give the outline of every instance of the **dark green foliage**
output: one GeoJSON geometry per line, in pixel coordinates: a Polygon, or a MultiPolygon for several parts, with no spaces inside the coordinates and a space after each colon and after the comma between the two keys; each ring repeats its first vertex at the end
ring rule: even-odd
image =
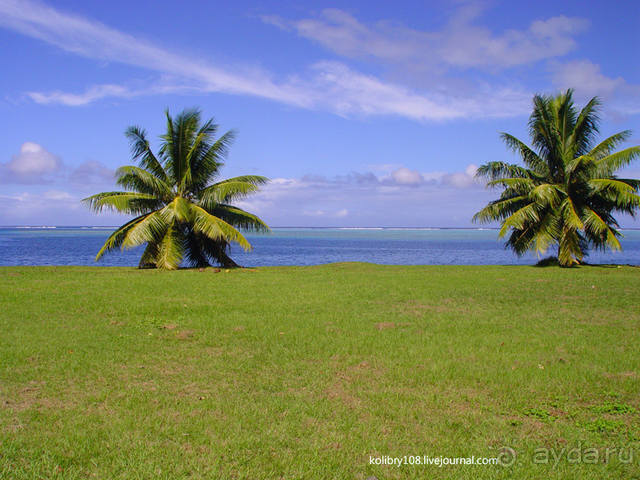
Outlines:
{"type": "Polygon", "coordinates": [[[229,243],[236,242],[247,251],[252,247],[237,228],[252,231],[269,231],[268,226],[256,216],[232,205],[232,202],[257,191],[268,180],[260,176],[241,176],[212,183],[217,178],[225,156],[234,138],[234,133],[230,131],[215,139],[218,127],[212,119],[201,124],[199,110],[185,110],[173,119],[167,111],[167,132],[161,136],[162,142],[157,157],[151,150],[145,131],[138,127],[127,128],[126,135],[131,142],[132,156],[139,166],[123,166],[116,171],[117,182],[125,191],[100,193],[83,200],[94,210],[99,212],[106,208],[136,216],[111,235],[96,256],[96,261],[107,251],[147,244],[138,267],[150,268],[177,269],[182,263],[201,268],[216,263],[226,267],[237,266],[227,254],[229,243]]]}
{"type": "Polygon", "coordinates": [[[579,112],[573,104],[572,89],[555,97],[535,95],[534,108],[529,121],[529,131],[532,141],[532,148],[505,132],[501,136],[507,146],[521,156],[524,166],[507,164],[502,162],[489,162],[478,169],[477,175],[488,180],[487,186],[503,188],[500,198],[491,202],[474,216],[474,221],[485,222],[497,221],[501,223],[500,237],[508,234],[507,245],[520,255],[528,251],[543,253],[552,245],[558,245],[558,261],[561,266],[580,264],[589,248],[620,250],[619,226],[613,215],[617,213],[635,214],[640,204],[640,180],[616,177],[615,172],[640,156],[640,146],[635,146],[616,152],[616,148],[630,137],[631,131],[622,131],[595,145],[599,125],[598,109],[601,103],[595,97],[579,112]]]}

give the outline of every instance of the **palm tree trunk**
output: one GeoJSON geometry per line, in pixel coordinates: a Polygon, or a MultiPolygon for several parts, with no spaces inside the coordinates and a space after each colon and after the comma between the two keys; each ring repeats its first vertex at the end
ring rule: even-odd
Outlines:
{"type": "Polygon", "coordinates": [[[218,259],[220,263],[220,265],[224,268],[243,268],[239,265],[232,259],[225,253],[227,252],[222,251],[218,259]]]}

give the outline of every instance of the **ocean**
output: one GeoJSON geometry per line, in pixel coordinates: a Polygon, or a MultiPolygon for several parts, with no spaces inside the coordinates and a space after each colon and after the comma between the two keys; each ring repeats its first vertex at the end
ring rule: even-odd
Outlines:
{"type": "MultiPolygon", "coordinates": [[[[424,264],[443,265],[501,265],[534,264],[538,259],[534,253],[519,257],[505,248],[503,240],[498,239],[498,231],[493,229],[379,228],[274,228],[272,233],[263,235],[248,234],[247,238],[253,246],[252,252],[244,252],[239,248],[232,248],[231,257],[242,266],[312,265],[352,261],[406,265],[424,264]]],[[[0,266],[42,265],[137,266],[143,248],[114,252],[106,255],[97,263],[93,258],[115,227],[0,227],[0,266]]],[[[623,230],[622,252],[593,252],[586,260],[590,263],[623,264],[640,265],[640,230],[623,230]]]]}

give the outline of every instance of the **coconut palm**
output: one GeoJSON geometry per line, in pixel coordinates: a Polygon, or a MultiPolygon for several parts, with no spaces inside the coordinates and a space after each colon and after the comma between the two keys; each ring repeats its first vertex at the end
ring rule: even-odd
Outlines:
{"type": "Polygon", "coordinates": [[[616,148],[630,137],[631,132],[627,130],[615,134],[596,144],[599,121],[598,112],[601,102],[594,96],[579,113],[574,105],[571,89],[554,97],[537,95],[533,99],[533,110],[528,123],[532,143],[531,147],[509,134],[502,132],[501,137],[508,147],[519,154],[525,166],[494,161],[480,166],[477,176],[488,180],[487,186],[503,188],[500,198],[491,202],[474,216],[474,221],[484,222],[501,221],[500,238],[510,233],[506,244],[520,255],[528,251],[543,253],[551,246],[558,245],[558,261],[561,266],[569,266],[581,263],[589,248],[621,250],[619,225],[613,215],[617,213],[635,214],[640,204],[640,180],[619,178],[615,174],[617,170],[629,164],[640,155],[640,146],[634,146],[615,152],[616,148]]]}
{"type": "Polygon", "coordinates": [[[107,209],[136,216],[112,233],[96,256],[96,261],[106,252],[119,248],[124,249],[146,244],[139,264],[140,268],[177,269],[181,264],[202,267],[217,263],[225,267],[237,266],[228,254],[229,245],[233,242],[250,251],[251,245],[238,229],[253,231],[268,231],[268,226],[258,217],[231,204],[258,190],[268,180],[261,176],[241,176],[211,183],[218,175],[235,133],[230,131],[215,139],[219,127],[212,119],[201,124],[199,110],[186,110],[173,118],[166,111],[167,131],[161,138],[161,145],[157,156],[152,152],[145,131],[139,127],[129,127],[125,132],[131,144],[132,156],[139,166],[123,166],[116,171],[117,183],[124,191],[102,192],[83,200],[95,211],[100,212],[107,209]]]}

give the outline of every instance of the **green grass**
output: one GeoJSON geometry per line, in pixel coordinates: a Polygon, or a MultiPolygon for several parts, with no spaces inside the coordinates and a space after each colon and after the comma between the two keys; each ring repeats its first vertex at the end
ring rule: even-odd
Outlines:
{"type": "Polygon", "coordinates": [[[379,266],[367,264],[336,264],[327,266],[166,272],[116,268],[54,267],[0,268],[0,477],[21,479],[264,478],[308,479],[503,478],[533,479],[548,478],[640,478],[640,301],[640,269],[596,267],[573,269],[490,266],[379,266]],[[514,466],[370,466],[369,456],[495,457],[507,446],[518,454],[514,466]],[[566,456],[571,448],[599,454],[597,463],[572,463],[566,456]],[[634,454],[632,462],[620,461],[616,452],[603,461],[607,448],[634,454]],[[554,449],[542,465],[540,448],[554,449]]]}

